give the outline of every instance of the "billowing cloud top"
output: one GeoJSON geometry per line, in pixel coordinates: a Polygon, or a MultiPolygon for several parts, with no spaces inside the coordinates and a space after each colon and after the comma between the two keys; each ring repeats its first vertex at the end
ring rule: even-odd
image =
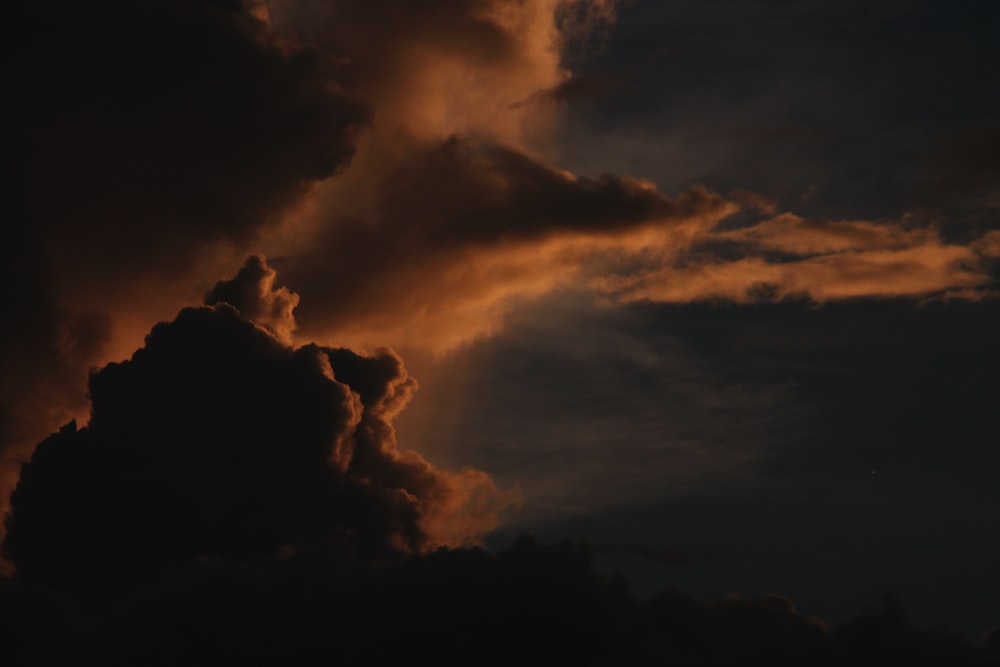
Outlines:
{"type": "MultiPolygon", "coordinates": [[[[70,423],[38,446],[13,495],[4,550],[25,580],[78,588],[139,581],[200,556],[240,561],[311,544],[333,545],[347,559],[387,559],[440,546],[470,542],[492,527],[504,500],[485,474],[470,470],[455,474],[438,470],[415,453],[397,448],[392,421],[417,387],[396,355],[386,349],[369,356],[318,346],[290,347],[226,303],[183,310],[174,321],[157,325],[130,360],[109,365],[90,376],[91,419],[84,429],[70,423]]],[[[265,322],[272,322],[270,303],[293,300],[286,291],[270,291],[274,275],[261,259],[253,256],[235,280],[215,286],[213,300],[235,293],[241,310],[265,313],[265,322]],[[258,290],[244,291],[255,275],[258,290]]]]}

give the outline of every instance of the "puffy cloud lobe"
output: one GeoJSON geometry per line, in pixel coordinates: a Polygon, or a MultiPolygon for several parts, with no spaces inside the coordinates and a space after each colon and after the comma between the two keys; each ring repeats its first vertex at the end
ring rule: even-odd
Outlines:
{"type": "Polygon", "coordinates": [[[298,295],[289,291],[286,287],[275,287],[276,272],[268,266],[265,259],[259,255],[252,255],[246,261],[244,265],[233,279],[218,281],[206,296],[205,305],[214,305],[220,303],[228,303],[237,309],[244,317],[265,328],[283,342],[290,343],[292,334],[296,328],[294,310],[299,300],[298,295]]]}
{"type": "Polygon", "coordinates": [[[272,553],[282,547],[319,543],[336,543],[342,556],[384,559],[445,544],[471,541],[492,525],[503,499],[487,476],[477,472],[453,473],[439,471],[416,454],[397,449],[391,421],[415,388],[397,356],[385,349],[368,358],[343,349],[287,346],[225,304],[183,310],[174,322],[158,324],[130,360],[106,366],[90,376],[92,412],[88,426],[78,429],[73,422],[40,444],[24,469],[11,500],[4,551],[26,581],[63,585],[77,590],[147,579],[200,555],[240,561],[272,553]],[[473,516],[459,514],[463,498],[475,496],[473,516]],[[435,535],[431,528],[440,523],[451,525],[451,533],[435,535]]]}

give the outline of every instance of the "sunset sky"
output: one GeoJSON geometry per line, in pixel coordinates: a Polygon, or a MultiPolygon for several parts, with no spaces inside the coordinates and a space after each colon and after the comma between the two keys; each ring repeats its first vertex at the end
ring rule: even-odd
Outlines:
{"type": "Polygon", "coordinates": [[[177,0],[77,2],[15,2],[2,46],[4,163],[0,278],[7,287],[0,353],[0,506],[5,513],[4,572],[20,581],[93,595],[205,556],[237,562],[319,542],[374,560],[479,544],[503,550],[520,535],[588,541],[601,572],[622,571],[639,598],[668,586],[699,597],[785,595],[806,615],[837,625],[894,592],[916,625],[959,632],[976,642],[1000,623],[998,409],[1000,405],[1000,87],[995,85],[1000,7],[932,0],[177,0]]]}

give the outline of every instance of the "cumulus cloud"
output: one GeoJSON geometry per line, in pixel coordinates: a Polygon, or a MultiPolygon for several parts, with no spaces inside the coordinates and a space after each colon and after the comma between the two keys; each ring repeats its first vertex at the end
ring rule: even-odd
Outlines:
{"type": "MultiPolygon", "coordinates": [[[[392,422],[417,387],[396,355],[385,348],[365,357],[346,349],[308,345],[294,349],[226,303],[183,310],[173,322],[157,324],[131,359],[96,370],[90,377],[91,418],[85,427],[70,423],[41,443],[24,467],[12,499],[3,551],[26,581],[65,586],[75,590],[136,582],[201,556],[240,561],[310,544],[335,544],[343,557],[384,560],[437,547],[472,542],[495,525],[498,512],[510,499],[481,471],[440,471],[416,453],[398,448],[392,422]]],[[[261,258],[252,258],[234,280],[217,284],[213,298],[232,293],[244,313],[263,313],[265,326],[273,322],[271,304],[294,300],[287,290],[273,288],[274,273],[261,258]]]]}

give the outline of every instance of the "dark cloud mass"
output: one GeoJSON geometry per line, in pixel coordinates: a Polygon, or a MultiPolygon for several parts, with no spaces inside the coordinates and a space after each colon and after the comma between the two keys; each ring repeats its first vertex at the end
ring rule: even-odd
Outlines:
{"type": "Polygon", "coordinates": [[[23,177],[16,190],[34,216],[30,223],[41,228],[55,269],[85,269],[84,279],[128,269],[133,272],[166,267],[174,271],[196,244],[224,238],[242,238],[299,194],[306,182],[328,176],[350,158],[354,133],[367,120],[367,111],[333,86],[329,67],[318,53],[308,50],[284,51],[270,44],[264,25],[242,11],[240,3],[157,0],[145,3],[17,3],[7,19],[19,28],[11,37],[5,71],[9,97],[19,102],[8,110],[14,149],[7,157],[23,177]]]}
{"type": "MultiPolygon", "coordinates": [[[[95,371],[90,378],[91,418],[86,428],[70,423],[38,446],[13,495],[4,552],[26,581],[83,590],[145,580],[166,568],[204,557],[241,561],[308,544],[335,544],[345,558],[388,559],[442,545],[472,540],[492,522],[500,501],[487,477],[478,472],[446,473],[435,469],[418,455],[397,449],[392,420],[416,388],[398,357],[386,349],[365,357],[346,350],[309,345],[293,349],[243,317],[228,303],[183,310],[173,322],[158,324],[130,360],[95,371]],[[433,532],[439,521],[450,525],[447,535],[433,532]],[[475,494],[479,504],[470,509],[463,501],[475,494]],[[467,514],[459,518],[450,514],[459,504],[467,514]]],[[[274,273],[255,256],[233,282],[216,285],[214,297],[236,292],[255,273],[269,289],[274,273]]],[[[250,313],[261,304],[235,298],[250,313]]],[[[263,288],[260,301],[275,294],[263,288]]]]}
{"type": "Polygon", "coordinates": [[[180,0],[75,2],[15,2],[6,8],[0,72],[6,103],[0,111],[4,148],[0,163],[0,216],[2,220],[0,281],[14,288],[4,306],[5,325],[0,336],[0,465],[0,487],[8,490],[9,464],[21,458],[40,435],[84,405],[84,380],[88,366],[107,361],[107,344],[124,303],[169,301],[168,289],[197,265],[201,254],[215,242],[246,242],[316,180],[329,176],[350,160],[355,135],[370,117],[369,110],[339,90],[325,56],[305,48],[279,48],[270,39],[265,25],[245,12],[240,2],[180,0]]]}

